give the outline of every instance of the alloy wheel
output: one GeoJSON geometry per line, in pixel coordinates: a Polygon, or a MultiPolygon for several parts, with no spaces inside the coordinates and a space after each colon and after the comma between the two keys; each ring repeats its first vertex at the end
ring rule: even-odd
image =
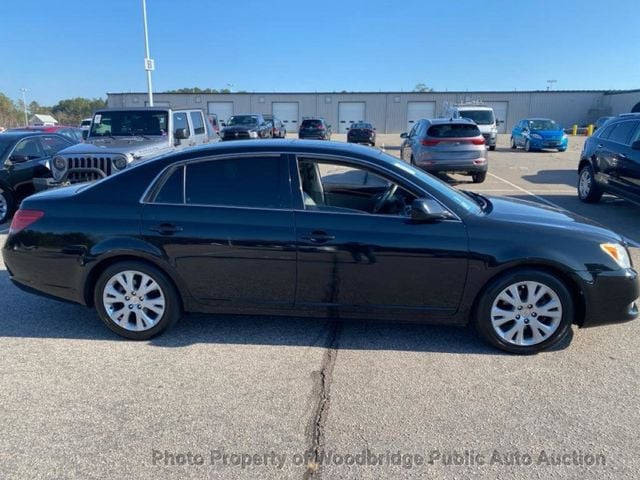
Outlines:
{"type": "Polygon", "coordinates": [[[166,310],[165,294],[157,281],[150,276],[142,272],[134,270],[126,270],[113,275],[106,283],[103,290],[102,300],[105,311],[113,323],[126,330],[134,332],[139,332],[151,329],[160,321],[166,310]]]}
{"type": "Polygon", "coordinates": [[[9,205],[7,199],[6,199],[4,191],[0,189],[0,223],[4,221],[8,215],[9,205]]]}
{"type": "Polygon", "coordinates": [[[552,336],[560,325],[563,314],[563,305],[557,292],[547,285],[534,281],[515,282],[503,289],[494,299],[491,309],[491,325],[497,335],[503,340],[509,344],[522,347],[538,345],[552,336]]]}
{"type": "Polygon", "coordinates": [[[579,193],[581,199],[586,199],[589,195],[591,191],[593,182],[593,179],[590,168],[583,168],[580,174],[578,187],[579,193]]]}

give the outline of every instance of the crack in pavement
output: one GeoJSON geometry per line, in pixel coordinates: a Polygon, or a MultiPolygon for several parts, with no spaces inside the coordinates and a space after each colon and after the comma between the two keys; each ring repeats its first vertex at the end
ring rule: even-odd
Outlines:
{"type": "Polygon", "coordinates": [[[312,377],[314,381],[312,396],[317,398],[317,402],[315,410],[307,429],[306,434],[310,439],[310,445],[307,450],[310,454],[306,470],[303,476],[303,480],[307,480],[313,477],[318,479],[321,478],[319,459],[324,446],[324,429],[330,405],[330,389],[333,378],[333,370],[337,355],[341,325],[340,321],[335,320],[331,325],[328,335],[326,350],[324,354],[320,370],[312,372],[312,377]]]}

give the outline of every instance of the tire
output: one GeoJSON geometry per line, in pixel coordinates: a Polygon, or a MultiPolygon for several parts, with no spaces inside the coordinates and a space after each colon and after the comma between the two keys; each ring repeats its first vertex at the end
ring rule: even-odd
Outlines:
{"type": "Polygon", "coordinates": [[[511,139],[511,148],[513,149],[517,149],[517,145],[514,138],[512,136],[511,139]]]}
{"type": "Polygon", "coordinates": [[[566,150],[566,148],[558,148],[558,150],[557,148],[558,152],[565,152],[566,150]]]}
{"type": "Polygon", "coordinates": [[[415,160],[413,154],[412,154],[410,158],[410,163],[412,166],[416,166],[415,160]]]}
{"type": "Polygon", "coordinates": [[[557,277],[549,273],[534,269],[520,269],[501,276],[491,281],[481,297],[476,311],[475,326],[480,336],[488,343],[504,351],[519,354],[534,354],[552,347],[562,341],[569,335],[574,318],[574,302],[568,289],[557,277]],[[541,295],[537,300],[530,295],[541,295]]]}
{"type": "Polygon", "coordinates": [[[473,183],[481,183],[485,181],[487,173],[485,172],[479,172],[477,173],[473,173],[472,175],[472,179],[473,183]]]}
{"type": "Polygon", "coordinates": [[[532,147],[531,149],[530,141],[526,139],[524,148],[526,152],[532,152],[532,147]]]}
{"type": "Polygon", "coordinates": [[[494,151],[496,150],[496,146],[494,145],[490,146],[489,145],[489,149],[490,151],[494,151]]]}
{"type": "Polygon", "coordinates": [[[589,203],[596,203],[601,199],[603,192],[601,188],[596,183],[593,169],[590,164],[586,164],[580,169],[577,189],[579,198],[582,202],[589,203]]]}
{"type": "Polygon", "coordinates": [[[174,324],[182,315],[182,311],[180,299],[173,284],[164,273],[155,267],[143,262],[135,261],[123,261],[110,266],[101,273],[94,288],[94,302],[99,316],[109,329],[126,338],[136,340],[147,340],[161,333],[174,324]],[[141,286],[140,281],[145,282],[152,287],[143,296],[133,296],[141,286]],[[130,286],[133,290],[129,292],[124,286],[130,286]],[[120,311],[120,321],[117,321],[117,315],[120,311]],[[116,311],[108,312],[108,308],[116,311]],[[126,302],[131,302],[127,308],[126,302]],[[163,302],[164,308],[160,307],[163,302]],[[149,284],[149,280],[154,283],[149,284]]]}
{"type": "Polygon", "coordinates": [[[15,201],[12,192],[4,187],[0,187],[0,224],[4,223],[10,218],[13,213],[15,209],[15,201]]]}

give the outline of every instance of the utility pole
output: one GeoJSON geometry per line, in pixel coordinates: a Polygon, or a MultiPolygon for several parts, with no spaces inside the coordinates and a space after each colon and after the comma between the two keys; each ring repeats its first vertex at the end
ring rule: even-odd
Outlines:
{"type": "Polygon", "coordinates": [[[151,73],[155,68],[154,64],[154,60],[150,58],[149,48],[148,33],[147,21],[146,0],[142,0],[143,18],[144,26],[145,48],[145,68],[147,76],[148,96],[148,106],[151,107],[153,106],[153,101],[152,84],[151,73]]]}
{"type": "Polygon", "coordinates": [[[26,94],[25,96],[27,89],[23,87],[20,89],[22,93],[23,104],[25,123],[25,127],[28,126],[27,103],[26,105],[26,94]]]}
{"type": "Polygon", "coordinates": [[[547,80],[547,85],[548,83],[547,90],[548,91],[550,91],[555,83],[558,81],[556,80],[547,80]]]}

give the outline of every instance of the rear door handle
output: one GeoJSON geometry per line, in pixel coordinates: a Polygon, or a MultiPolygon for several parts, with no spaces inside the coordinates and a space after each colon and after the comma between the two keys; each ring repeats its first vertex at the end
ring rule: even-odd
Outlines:
{"type": "Polygon", "coordinates": [[[172,235],[179,232],[183,231],[183,228],[172,224],[164,223],[156,227],[151,227],[150,230],[160,233],[162,235],[172,235]]]}
{"type": "Polygon", "coordinates": [[[317,243],[319,244],[328,242],[335,239],[335,236],[327,234],[326,232],[320,231],[314,231],[309,234],[300,236],[303,240],[307,240],[313,243],[317,243]]]}

